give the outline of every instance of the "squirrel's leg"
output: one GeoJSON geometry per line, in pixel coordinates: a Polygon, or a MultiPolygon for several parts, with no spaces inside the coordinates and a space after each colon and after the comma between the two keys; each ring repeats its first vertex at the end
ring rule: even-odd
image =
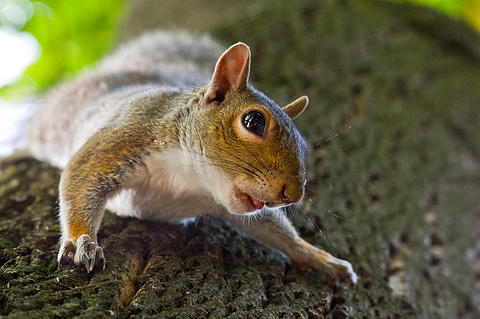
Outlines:
{"type": "Polygon", "coordinates": [[[58,262],[59,266],[66,264],[72,261],[77,265],[83,265],[89,273],[94,267],[104,269],[106,261],[105,260],[102,247],[98,245],[96,234],[103,218],[104,208],[104,200],[101,195],[94,192],[88,192],[88,186],[84,184],[80,185],[71,175],[67,169],[62,174],[60,185],[59,199],[60,207],[61,245],[58,256],[58,262]],[[72,190],[78,185],[78,193],[72,190]]]}
{"type": "Polygon", "coordinates": [[[221,216],[230,222],[235,226],[248,235],[265,243],[272,247],[281,251],[288,255],[291,260],[298,266],[302,267],[306,267],[323,272],[335,279],[345,280],[355,284],[358,278],[349,262],[334,257],[328,253],[308,243],[300,237],[291,223],[287,218],[282,210],[274,210],[276,211],[265,212],[256,216],[243,216],[226,213],[221,216]]]}
{"type": "Polygon", "coordinates": [[[102,249],[97,243],[97,233],[103,218],[106,200],[114,195],[124,184],[132,173],[142,165],[143,152],[151,139],[147,138],[143,139],[141,134],[134,134],[130,131],[124,131],[118,128],[114,131],[110,132],[106,129],[90,138],[72,158],[62,174],[60,184],[60,203],[61,245],[58,257],[58,264],[62,265],[72,261],[77,265],[85,266],[88,273],[94,268],[105,268],[105,260],[102,249]]]}

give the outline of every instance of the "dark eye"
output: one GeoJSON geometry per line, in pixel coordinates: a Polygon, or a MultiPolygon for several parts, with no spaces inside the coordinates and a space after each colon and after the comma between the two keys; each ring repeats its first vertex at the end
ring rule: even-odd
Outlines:
{"type": "Polygon", "coordinates": [[[245,128],[246,128],[253,133],[259,136],[263,136],[265,133],[266,121],[265,117],[261,112],[257,111],[249,111],[243,116],[243,120],[242,121],[245,128]]]}

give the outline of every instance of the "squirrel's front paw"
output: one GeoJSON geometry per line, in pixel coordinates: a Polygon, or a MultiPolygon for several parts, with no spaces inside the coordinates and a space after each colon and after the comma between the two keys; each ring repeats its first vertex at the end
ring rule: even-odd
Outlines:
{"type": "Polygon", "coordinates": [[[326,259],[323,253],[321,256],[317,256],[311,260],[306,263],[296,261],[295,264],[300,270],[306,270],[310,269],[320,271],[324,273],[331,278],[337,280],[353,284],[357,283],[358,278],[356,274],[353,270],[352,265],[348,262],[344,260],[339,259],[327,254],[328,256],[326,259]]]}
{"type": "Polygon", "coordinates": [[[304,262],[295,262],[295,265],[301,270],[306,270],[311,269],[320,271],[324,273],[331,278],[336,280],[345,281],[352,284],[356,284],[358,279],[357,274],[353,271],[353,267],[348,261],[336,258],[330,255],[326,258],[323,256],[317,256],[305,264],[304,262]]]}
{"type": "Polygon", "coordinates": [[[89,235],[83,234],[76,240],[76,245],[70,240],[65,240],[61,245],[58,257],[58,262],[59,266],[67,264],[73,261],[75,265],[81,265],[85,266],[87,273],[93,270],[94,266],[97,269],[105,269],[105,265],[106,263],[102,247],[98,245],[95,241],[92,241],[89,235]]]}
{"type": "Polygon", "coordinates": [[[323,264],[323,268],[327,273],[333,277],[337,278],[342,281],[346,281],[353,284],[357,283],[358,278],[356,274],[353,270],[352,265],[347,261],[340,259],[334,257],[330,255],[323,264]]]}
{"type": "Polygon", "coordinates": [[[336,258],[328,253],[316,247],[311,245],[302,239],[298,240],[298,247],[295,254],[292,259],[300,269],[304,270],[309,268],[323,272],[330,277],[334,279],[355,284],[357,283],[358,278],[351,264],[344,260],[336,258]]]}

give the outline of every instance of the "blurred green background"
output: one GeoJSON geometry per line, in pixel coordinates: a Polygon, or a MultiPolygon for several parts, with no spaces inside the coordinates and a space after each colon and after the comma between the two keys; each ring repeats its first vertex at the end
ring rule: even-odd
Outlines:
{"type": "MultiPolygon", "coordinates": [[[[15,36],[24,37],[26,32],[33,35],[39,45],[21,46],[18,48],[25,50],[30,46],[30,50],[37,51],[34,56],[35,61],[26,61],[32,62],[18,78],[11,83],[0,83],[0,97],[17,100],[25,98],[46,88],[64,77],[71,77],[85,66],[90,65],[103,55],[112,45],[112,38],[126,1],[120,0],[84,0],[80,1],[58,0],[33,1],[27,0],[0,0],[0,31],[3,36],[0,40],[1,51],[14,51],[15,47],[10,45],[15,36]]],[[[10,52],[8,59],[0,58],[2,64],[6,63],[4,70],[16,57],[15,52],[10,52]]]]}
{"type": "MultiPolygon", "coordinates": [[[[84,67],[92,64],[112,47],[117,24],[121,19],[122,15],[128,8],[128,1],[122,0],[86,0],[73,2],[69,0],[47,0],[41,1],[19,0],[0,0],[0,68],[3,74],[0,80],[0,98],[12,100],[22,100],[42,91],[61,79],[72,77],[84,67]],[[12,62],[19,59],[17,63],[12,62]],[[19,40],[22,45],[18,45],[19,40]]],[[[409,2],[419,5],[429,6],[456,19],[462,19],[480,32],[480,0],[393,0],[399,2],[409,2]]]]}

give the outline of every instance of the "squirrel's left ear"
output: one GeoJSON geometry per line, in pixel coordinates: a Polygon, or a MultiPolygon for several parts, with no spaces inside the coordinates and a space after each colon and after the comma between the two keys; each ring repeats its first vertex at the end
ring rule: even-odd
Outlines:
{"type": "Polygon", "coordinates": [[[283,108],[284,111],[289,115],[292,120],[296,119],[299,115],[301,115],[306,108],[308,104],[309,100],[307,96],[303,96],[298,98],[294,101],[283,108]]]}
{"type": "Polygon", "coordinates": [[[246,44],[239,42],[228,49],[224,52],[217,62],[213,76],[206,94],[206,101],[207,103],[223,101],[228,91],[241,89],[247,86],[248,79],[250,71],[250,49],[246,44]]]}

